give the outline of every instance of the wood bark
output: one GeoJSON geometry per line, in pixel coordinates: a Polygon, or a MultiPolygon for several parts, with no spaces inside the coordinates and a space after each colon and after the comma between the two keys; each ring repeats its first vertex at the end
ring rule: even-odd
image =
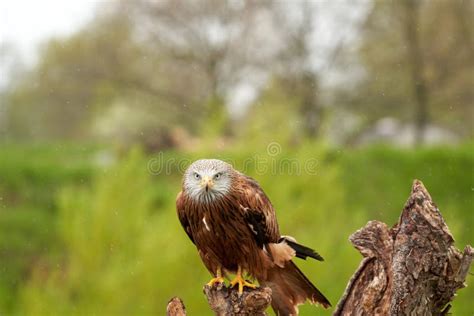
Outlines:
{"type": "MultiPolygon", "coordinates": [[[[349,281],[345,291],[336,308],[333,315],[447,315],[451,302],[457,290],[465,287],[465,280],[474,256],[474,249],[467,245],[462,253],[453,246],[454,240],[442,216],[422,183],[415,179],[410,196],[397,223],[391,228],[382,222],[371,221],[364,227],[352,234],[349,239],[354,246],[364,257],[357,270],[349,281]]],[[[220,284],[213,287],[205,286],[204,291],[210,307],[217,316],[232,315],[266,315],[265,311],[271,303],[271,292],[269,288],[246,289],[240,297],[236,289],[230,289],[220,284]]],[[[168,303],[167,316],[186,316],[184,305],[179,298],[174,298],[168,303]]]]}
{"type": "Polygon", "coordinates": [[[266,315],[265,311],[271,303],[271,289],[267,287],[254,289],[245,288],[241,296],[236,288],[230,289],[221,284],[216,287],[211,287],[207,285],[204,288],[204,292],[207,298],[210,308],[214,311],[217,316],[233,315],[240,316],[249,315],[262,316],[266,315]]]}
{"type": "MultiPolygon", "coordinates": [[[[265,310],[268,308],[271,302],[271,289],[267,287],[254,289],[245,288],[243,293],[239,296],[237,288],[228,288],[222,283],[215,286],[204,285],[203,291],[207,298],[211,310],[218,316],[234,315],[237,316],[253,315],[258,316],[266,316],[265,310]]],[[[167,316],[186,316],[186,312],[184,304],[178,297],[175,297],[169,301],[167,308],[167,316]]]]}
{"type": "Polygon", "coordinates": [[[349,282],[343,295],[336,308],[335,315],[445,315],[450,307],[449,303],[458,289],[465,287],[464,282],[474,255],[473,248],[467,245],[462,253],[453,246],[454,240],[441,214],[423,185],[420,181],[415,180],[411,194],[396,225],[390,229],[383,223],[371,220],[367,225],[350,236],[350,240],[364,257],[359,267],[349,282]]]}
{"type": "Polygon", "coordinates": [[[174,297],[168,302],[166,315],[169,316],[186,316],[186,310],[183,301],[178,297],[174,297]]]}

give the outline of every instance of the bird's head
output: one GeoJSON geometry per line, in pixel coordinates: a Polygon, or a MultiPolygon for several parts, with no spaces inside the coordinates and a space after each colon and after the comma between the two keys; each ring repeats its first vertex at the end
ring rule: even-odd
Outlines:
{"type": "Polygon", "coordinates": [[[234,170],[231,165],[223,161],[215,159],[202,159],[196,161],[189,166],[184,175],[183,186],[184,191],[193,199],[204,202],[210,202],[225,195],[230,189],[234,170]]]}

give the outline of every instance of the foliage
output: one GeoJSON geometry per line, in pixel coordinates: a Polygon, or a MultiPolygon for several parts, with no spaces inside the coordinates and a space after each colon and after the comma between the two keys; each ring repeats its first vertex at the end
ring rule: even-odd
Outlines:
{"type": "Polygon", "coordinates": [[[366,123],[370,123],[377,119],[389,116],[414,123],[418,105],[413,93],[422,84],[426,85],[428,113],[424,117],[428,122],[447,127],[461,135],[472,136],[472,93],[474,63],[473,36],[473,20],[468,17],[473,15],[474,7],[472,1],[375,1],[368,12],[360,34],[360,40],[357,44],[357,55],[349,57],[358,59],[361,75],[346,86],[341,86],[335,89],[346,92],[339,94],[338,100],[341,105],[359,114],[366,123]],[[419,59],[417,63],[420,81],[413,82],[412,73],[413,62],[409,55],[410,40],[407,36],[408,13],[416,15],[416,29],[411,30],[418,39],[419,59]],[[407,10],[406,6],[414,7],[407,10]]]}
{"type": "Polygon", "coordinates": [[[24,76],[13,85],[5,100],[10,105],[7,112],[10,118],[7,122],[9,126],[8,133],[16,139],[37,139],[72,138],[87,134],[87,129],[94,115],[98,115],[105,105],[112,102],[120,93],[123,78],[134,78],[134,61],[144,52],[132,41],[130,26],[127,20],[116,16],[111,17],[103,15],[97,22],[67,38],[61,39],[52,39],[43,46],[38,63],[24,76]]]}
{"type": "Polygon", "coordinates": [[[60,144],[46,146],[11,144],[4,144],[0,149],[0,260],[2,264],[0,272],[0,306],[4,308],[11,308],[16,302],[17,289],[24,281],[33,265],[37,264],[41,256],[48,254],[53,254],[59,251],[55,226],[56,210],[54,203],[55,197],[60,187],[71,183],[83,183],[88,182],[92,174],[94,157],[98,148],[94,146],[75,146],[60,144]]]}
{"type": "Polygon", "coordinates": [[[198,3],[179,5],[172,1],[151,2],[147,0],[111,2],[100,6],[94,18],[78,31],[68,36],[52,39],[44,43],[38,54],[38,62],[12,76],[2,94],[2,134],[13,140],[38,139],[97,139],[106,136],[109,141],[131,143],[135,141],[146,143],[151,138],[168,137],[168,129],[178,126],[199,137],[209,124],[216,125],[213,129],[222,134],[231,134],[232,125],[226,124],[234,119],[228,110],[242,85],[257,95],[260,87],[276,75],[285,79],[287,92],[297,95],[301,123],[295,126],[303,134],[314,138],[320,125],[319,78],[312,68],[312,33],[320,26],[312,13],[318,7],[308,2],[294,3],[290,5],[268,2],[246,2],[239,4],[229,1],[206,0],[198,3]],[[302,16],[301,21],[291,16],[302,16]]]}
{"type": "MultiPolygon", "coordinates": [[[[13,187],[21,193],[24,187],[48,198],[29,200],[29,196],[21,196],[15,203],[10,199],[4,200],[0,218],[2,237],[2,261],[6,270],[0,272],[1,288],[8,292],[13,281],[20,288],[19,295],[2,296],[2,309],[21,314],[62,314],[80,315],[97,313],[108,314],[162,314],[168,299],[176,294],[184,299],[190,314],[205,314],[209,311],[200,289],[209,277],[194,248],[177,221],[174,208],[174,199],[179,188],[181,173],[185,165],[194,159],[211,156],[232,161],[235,166],[258,179],[276,208],[282,232],[294,236],[301,242],[317,249],[326,258],[323,263],[298,260],[298,264],[328,297],[335,304],[361,258],[347,240],[348,236],[371,219],[379,219],[389,224],[395,222],[408,195],[412,180],[415,176],[424,182],[447,221],[459,248],[472,241],[469,230],[473,223],[470,213],[473,202],[472,179],[467,171],[474,168],[472,144],[457,148],[439,148],[411,151],[380,147],[343,151],[306,143],[295,149],[282,148],[275,154],[266,147],[253,146],[216,153],[211,150],[189,153],[168,151],[153,157],[147,157],[135,150],[115,165],[98,168],[89,157],[98,149],[88,148],[78,152],[73,147],[57,152],[54,146],[22,150],[31,153],[22,159],[19,145],[8,151],[11,155],[9,170],[17,162],[16,170],[29,167],[39,174],[34,186],[27,181],[18,184],[14,181],[4,182],[2,196],[13,187]],[[12,261],[5,249],[15,249],[21,253],[30,253],[35,259],[27,264],[28,269],[14,272],[23,257],[12,261]],[[67,174],[61,166],[61,155],[68,156],[68,152],[77,156],[75,166],[90,166],[67,174]],[[57,172],[62,173],[56,184],[62,190],[42,190],[41,178],[47,183],[57,172]],[[57,164],[58,168],[34,168],[34,160],[57,164]],[[29,207],[29,213],[17,216],[17,209],[29,207]],[[157,161],[159,168],[150,168],[152,161],[157,161]],[[57,206],[49,205],[54,195],[57,206]],[[33,243],[22,236],[31,236],[33,243]],[[45,230],[51,232],[41,238],[45,230]]],[[[453,312],[457,314],[473,313],[469,300],[473,290],[469,287],[460,291],[454,302],[453,312]]],[[[331,313],[311,306],[302,306],[302,314],[327,314],[331,313]]],[[[8,161],[9,154],[4,150],[3,161],[8,161]]],[[[8,171],[1,169],[2,178],[8,171]]],[[[468,284],[472,283],[472,277],[468,277],[468,284]]]]}
{"type": "Polygon", "coordinates": [[[298,97],[292,96],[284,91],[283,87],[284,83],[279,80],[274,80],[262,93],[262,94],[255,104],[253,104],[245,119],[246,123],[244,127],[240,129],[240,139],[247,144],[250,142],[260,143],[265,142],[269,143],[273,140],[277,139],[285,144],[290,144],[302,135],[298,134],[301,123],[297,110],[297,106],[299,102],[298,97]],[[279,125],[274,123],[279,121],[279,125]]]}

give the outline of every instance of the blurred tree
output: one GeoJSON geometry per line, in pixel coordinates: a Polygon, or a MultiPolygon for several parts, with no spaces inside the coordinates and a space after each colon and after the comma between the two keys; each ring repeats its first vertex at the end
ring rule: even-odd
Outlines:
{"type": "Polygon", "coordinates": [[[420,0],[404,0],[400,2],[401,18],[404,29],[404,40],[406,44],[407,50],[406,54],[411,74],[411,79],[413,88],[415,108],[414,114],[415,130],[415,143],[418,145],[423,144],[425,131],[429,120],[429,105],[427,85],[424,75],[424,61],[420,45],[419,32],[420,24],[419,20],[420,0]]]}
{"type": "Polygon", "coordinates": [[[184,93],[189,93],[190,78],[195,78],[197,82],[192,83],[200,87],[201,106],[196,119],[202,119],[205,126],[203,135],[231,134],[229,112],[225,107],[234,88],[243,81],[250,82],[261,72],[267,72],[276,49],[272,42],[274,35],[270,18],[272,2],[267,1],[220,1],[214,0],[182,2],[170,1],[155,1],[141,0],[128,2],[131,11],[135,13],[134,18],[138,23],[138,29],[153,49],[157,51],[172,74],[172,84],[184,93]]]}
{"type": "Polygon", "coordinates": [[[0,138],[5,139],[8,133],[7,124],[8,120],[7,116],[8,110],[8,103],[6,102],[9,90],[13,84],[17,81],[19,76],[26,70],[21,60],[20,55],[15,46],[11,43],[4,41],[0,43],[0,74],[3,74],[0,78],[0,138]]]}
{"type": "MultiPolygon", "coordinates": [[[[184,4],[171,1],[124,1],[103,3],[95,19],[78,33],[66,38],[53,40],[46,44],[36,66],[5,93],[4,131],[16,138],[75,138],[102,135],[128,143],[143,142],[151,150],[175,145],[174,129],[179,128],[193,134],[213,137],[231,134],[235,126],[242,127],[242,121],[234,122],[227,106],[241,84],[245,84],[258,93],[267,81],[275,80],[293,102],[285,107],[289,117],[295,117],[295,138],[318,137],[325,117],[328,91],[323,80],[329,72],[327,67],[315,67],[315,56],[327,66],[334,62],[344,41],[335,36],[327,41],[333,49],[322,48],[323,39],[313,36],[326,27],[317,13],[328,8],[308,2],[282,3],[267,1],[194,1],[184,4]]],[[[350,85],[339,84],[336,104],[345,104],[369,125],[383,116],[396,116],[411,121],[415,113],[419,136],[430,121],[450,127],[464,135],[471,135],[473,68],[472,20],[468,17],[473,10],[471,1],[415,1],[403,2],[375,2],[369,11],[359,39],[357,66],[364,72],[343,73],[350,85]]],[[[346,8],[335,6],[333,10],[340,12],[355,8],[349,4],[346,8]]],[[[349,21],[338,14],[336,21],[349,21]]]]}
{"type": "MultiPolygon", "coordinates": [[[[263,90],[259,100],[252,105],[256,107],[267,107],[268,95],[279,95],[283,98],[276,102],[289,101],[282,109],[276,109],[276,111],[285,110],[287,119],[294,119],[289,123],[293,127],[287,130],[292,132],[292,144],[299,143],[305,139],[313,139],[323,136],[323,128],[328,117],[328,99],[324,97],[324,92],[329,90],[325,80],[334,70],[339,61],[339,56],[342,48],[350,44],[354,36],[350,31],[356,23],[358,14],[348,14],[353,11],[359,11],[365,7],[359,3],[340,1],[335,3],[307,1],[299,1],[295,2],[273,2],[272,17],[278,33],[278,39],[280,47],[277,57],[273,63],[269,86],[263,90]],[[339,32],[327,33],[331,23],[339,32]],[[278,93],[270,91],[277,88],[278,93]]],[[[250,110],[248,117],[254,116],[254,112],[250,110]]],[[[264,114],[261,118],[267,118],[264,114]]],[[[255,116],[251,119],[255,122],[255,116]]]]}
{"type": "Polygon", "coordinates": [[[277,75],[262,92],[255,104],[251,106],[244,119],[246,128],[242,129],[239,135],[246,146],[253,146],[257,148],[262,143],[278,142],[282,145],[294,145],[296,140],[303,137],[300,121],[301,119],[298,109],[300,102],[299,96],[290,94],[287,86],[288,82],[277,75]]]}
{"type": "Polygon", "coordinates": [[[225,107],[232,89],[241,81],[249,82],[268,66],[276,47],[270,43],[273,38],[269,15],[270,2],[243,2],[199,1],[182,4],[170,1],[153,2],[149,1],[125,1],[105,3],[93,21],[79,32],[65,39],[55,39],[46,44],[36,66],[8,94],[7,101],[11,106],[8,115],[8,133],[14,137],[33,138],[69,138],[89,136],[95,132],[94,126],[110,135],[127,139],[151,139],[169,136],[160,133],[169,133],[173,126],[183,126],[193,133],[208,134],[208,130],[216,130],[212,135],[230,131],[229,114],[225,107]],[[124,126],[120,117],[117,124],[109,119],[118,113],[134,113],[134,117],[145,117],[145,123],[136,118],[135,123],[124,126]],[[142,137],[143,133],[152,137],[142,137]]]}
{"type": "Polygon", "coordinates": [[[474,15],[472,1],[440,1],[408,0],[404,1],[390,1],[374,2],[362,27],[358,49],[359,59],[357,63],[362,66],[362,74],[345,87],[338,87],[338,102],[357,113],[368,126],[382,117],[393,116],[410,122],[417,127],[417,138],[420,143],[423,139],[423,131],[430,122],[450,128],[462,136],[473,136],[472,124],[474,92],[472,88],[474,84],[474,62],[472,46],[472,38],[473,20],[467,17],[474,15]]]}
{"type": "Polygon", "coordinates": [[[122,137],[126,141],[133,141],[145,134],[158,138],[166,137],[172,122],[183,120],[193,127],[193,112],[182,110],[182,105],[192,104],[199,87],[187,86],[187,94],[169,87],[171,82],[163,71],[159,74],[160,56],[141,42],[132,26],[132,21],[121,6],[104,5],[104,10],[97,14],[94,20],[82,30],[67,38],[51,40],[45,44],[37,64],[6,93],[5,100],[9,105],[7,114],[7,133],[14,137],[26,139],[56,139],[87,138],[106,131],[105,135],[113,138],[122,137]],[[127,126],[122,124],[122,120],[103,120],[115,116],[124,106],[130,109],[127,113],[132,112],[147,119],[135,119],[127,126]]]}
{"type": "Polygon", "coordinates": [[[280,54],[280,65],[281,69],[280,77],[284,84],[281,85],[288,95],[294,95],[299,99],[296,104],[301,128],[302,136],[309,138],[314,138],[318,136],[321,125],[323,113],[322,109],[321,101],[318,97],[319,83],[319,75],[312,64],[311,36],[313,35],[314,31],[315,18],[314,14],[316,7],[307,1],[304,1],[294,8],[299,18],[290,19],[286,16],[288,9],[285,5],[277,7],[277,12],[276,17],[281,24],[285,25],[286,30],[283,34],[286,47],[280,54]]]}
{"type": "Polygon", "coordinates": [[[8,97],[7,101],[11,104],[9,114],[9,131],[15,136],[30,138],[59,138],[76,137],[86,134],[88,127],[86,123],[91,119],[95,109],[96,102],[105,103],[120,91],[120,81],[122,77],[130,77],[132,67],[126,67],[128,61],[136,60],[140,55],[140,49],[132,44],[129,24],[126,19],[121,20],[108,16],[101,19],[69,38],[52,40],[44,46],[37,65],[13,88],[8,97]]]}
{"type": "Polygon", "coordinates": [[[45,139],[80,138],[101,135],[127,143],[142,142],[151,150],[174,145],[173,130],[178,127],[189,132],[214,139],[219,136],[232,135],[235,126],[242,126],[241,122],[233,121],[228,106],[238,93],[238,87],[248,86],[257,94],[266,81],[277,77],[288,97],[297,99],[293,107],[287,106],[286,111],[296,111],[301,132],[298,137],[318,137],[323,115],[323,103],[319,96],[321,72],[314,67],[314,40],[316,6],[308,1],[289,3],[265,1],[224,1],[208,0],[183,3],[173,1],[123,0],[116,2],[107,2],[99,6],[96,17],[80,31],[66,38],[52,40],[44,46],[37,65],[7,92],[6,101],[9,105],[6,119],[8,132],[12,137],[45,139]]]}

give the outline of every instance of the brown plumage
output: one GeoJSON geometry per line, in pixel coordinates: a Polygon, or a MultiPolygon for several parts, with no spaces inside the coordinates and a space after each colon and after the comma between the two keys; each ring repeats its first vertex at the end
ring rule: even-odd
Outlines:
{"type": "MultiPolygon", "coordinates": [[[[178,195],[176,203],[178,216],[184,229],[197,248],[203,262],[209,271],[221,282],[220,274],[237,273],[241,270],[256,278],[262,286],[269,286],[272,290],[272,307],[278,315],[298,315],[297,306],[308,300],[312,303],[318,303],[325,307],[329,307],[330,303],[324,296],[304,275],[291,260],[295,256],[302,258],[311,257],[322,260],[320,256],[311,249],[296,243],[294,239],[281,236],[273,207],[269,199],[255,180],[233,169],[231,165],[219,160],[212,159],[195,161],[187,170],[184,176],[182,190],[178,195]]],[[[242,286],[251,286],[250,283],[242,286]]]]}

